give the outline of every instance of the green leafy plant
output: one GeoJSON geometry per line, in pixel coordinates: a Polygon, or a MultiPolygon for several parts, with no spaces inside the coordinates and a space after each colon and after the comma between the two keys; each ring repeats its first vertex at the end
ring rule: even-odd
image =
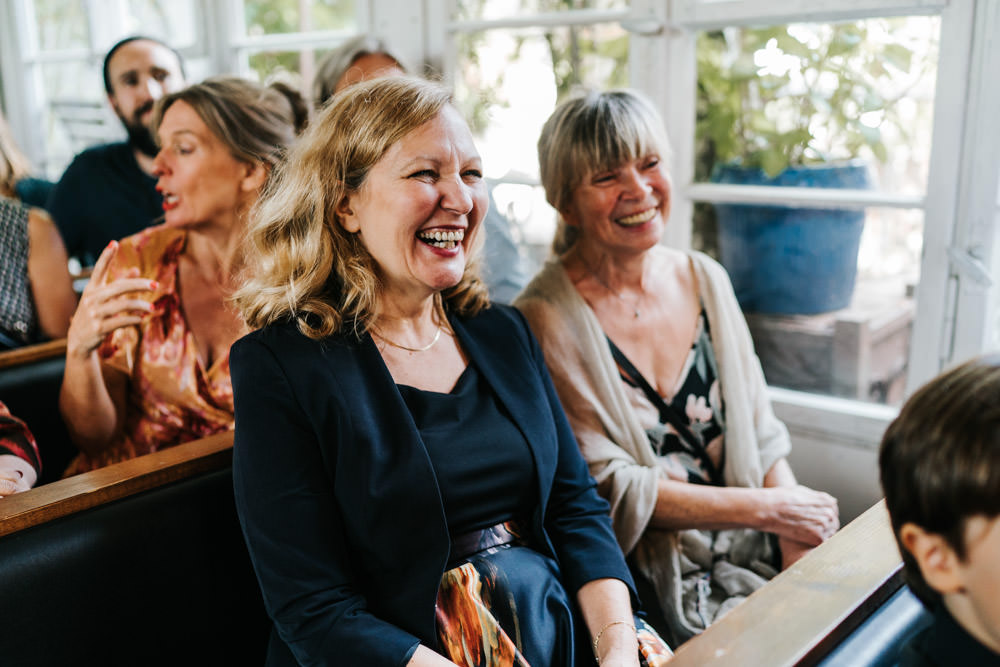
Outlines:
{"type": "Polygon", "coordinates": [[[895,31],[904,19],[879,19],[835,24],[800,24],[762,28],[736,28],[700,34],[697,49],[698,77],[697,131],[698,145],[697,178],[706,180],[715,164],[733,164],[762,169],[769,177],[781,173],[785,168],[862,157],[886,160],[885,130],[891,129],[894,139],[906,139],[906,127],[894,103],[919,78],[917,69],[930,59],[916,56],[895,31]]]}

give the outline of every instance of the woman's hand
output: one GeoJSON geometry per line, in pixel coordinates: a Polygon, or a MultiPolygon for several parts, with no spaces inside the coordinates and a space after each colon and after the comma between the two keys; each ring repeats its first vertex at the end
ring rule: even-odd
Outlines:
{"type": "Polygon", "coordinates": [[[799,542],[794,541],[787,538],[779,537],[778,542],[782,560],[781,569],[785,570],[807,554],[815,547],[799,542]]]}
{"type": "Polygon", "coordinates": [[[760,529],[775,533],[780,537],[793,542],[801,543],[805,547],[815,547],[834,534],[839,527],[839,513],[836,499],[831,495],[799,485],[760,489],[763,503],[760,529]]]}
{"type": "Polygon", "coordinates": [[[87,359],[99,346],[107,334],[119,328],[141,323],[143,317],[152,311],[153,305],[147,300],[135,298],[131,293],[156,289],[156,281],[136,277],[139,269],[131,269],[128,276],[103,285],[110,264],[118,250],[119,244],[113,240],[102,253],[95,266],[89,282],[81,297],[67,335],[67,356],[83,360],[87,359]]]}
{"type": "Polygon", "coordinates": [[[37,474],[34,468],[21,458],[12,454],[2,454],[0,458],[0,498],[29,490],[37,480],[37,474]]]}
{"type": "Polygon", "coordinates": [[[639,667],[639,648],[635,628],[631,621],[607,625],[599,634],[595,651],[596,656],[599,667],[639,667]]]}

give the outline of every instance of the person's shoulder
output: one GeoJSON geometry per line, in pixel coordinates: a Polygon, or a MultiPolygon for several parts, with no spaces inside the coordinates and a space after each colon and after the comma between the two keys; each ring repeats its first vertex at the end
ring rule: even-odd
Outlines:
{"type": "Polygon", "coordinates": [[[26,215],[30,208],[22,202],[15,199],[0,195],[0,214],[10,216],[17,215],[19,216],[26,215]]]}
{"type": "Polygon", "coordinates": [[[489,306],[483,309],[476,315],[466,320],[469,325],[486,330],[502,329],[507,330],[523,328],[524,319],[522,314],[513,306],[495,302],[491,302],[489,306]]]}
{"type": "Polygon", "coordinates": [[[130,153],[131,149],[126,142],[115,142],[92,146],[85,149],[76,155],[71,166],[82,164],[107,163],[119,160],[123,157],[127,157],[130,153]]]}
{"type": "Polygon", "coordinates": [[[319,339],[308,336],[300,329],[296,321],[290,318],[274,322],[249,332],[235,342],[233,346],[233,351],[262,347],[270,350],[283,358],[290,358],[298,356],[309,357],[319,354],[324,356],[332,353],[336,354],[338,350],[351,350],[356,348],[358,342],[355,336],[344,333],[338,333],[319,339]]]}
{"type": "Polygon", "coordinates": [[[513,300],[513,305],[520,307],[528,302],[539,300],[544,301],[559,300],[562,294],[567,288],[574,289],[561,259],[557,257],[550,257],[543,264],[536,274],[531,278],[518,296],[513,300]]]}
{"type": "Polygon", "coordinates": [[[684,251],[673,249],[663,248],[683,257],[697,267],[699,267],[706,271],[719,272],[717,271],[725,272],[724,267],[714,258],[702,251],[691,249],[684,251]]]}

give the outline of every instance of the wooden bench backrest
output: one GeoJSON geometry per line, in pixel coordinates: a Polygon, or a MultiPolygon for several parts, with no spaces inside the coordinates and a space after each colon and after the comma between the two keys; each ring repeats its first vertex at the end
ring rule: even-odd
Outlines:
{"type": "Polygon", "coordinates": [[[753,594],[700,635],[680,646],[670,667],[731,667],[753,665],[780,667],[815,664],[902,586],[901,561],[884,504],[880,501],[808,555],[753,594]]]}

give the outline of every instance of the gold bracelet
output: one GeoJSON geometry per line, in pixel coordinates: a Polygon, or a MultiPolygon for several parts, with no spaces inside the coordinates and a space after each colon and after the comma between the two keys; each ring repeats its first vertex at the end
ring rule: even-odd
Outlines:
{"type": "Polygon", "coordinates": [[[597,634],[593,642],[593,651],[596,659],[600,662],[598,655],[598,646],[604,632],[612,626],[620,624],[629,626],[635,633],[636,631],[635,627],[631,622],[618,620],[610,622],[603,626],[597,634]]]}

